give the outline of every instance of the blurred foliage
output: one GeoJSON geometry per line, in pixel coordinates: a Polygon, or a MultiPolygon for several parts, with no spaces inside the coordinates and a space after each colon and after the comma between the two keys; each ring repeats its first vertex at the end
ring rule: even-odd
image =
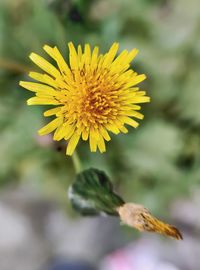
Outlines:
{"type": "Polygon", "coordinates": [[[141,73],[146,73],[148,78],[142,87],[147,90],[152,99],[151,103],[144,106],[145,119],[137,130],[130,129],[128,134],[115,136],[107,146],[107,151],[104,155],[90,153],[86,143],[79,144],[78,150],[85,168],[93,166],[106,171],[111,177],[115,185],[126,200],[142,203],[156,213],[165,211],[172,201],[178,197],[188,195],[190,191],[199,185],[200,179],[200,112],[199,108],[200,98],[199,84],[200,80],[200,17],[199,0],[139,0],[95,0],[0,0],[0,122],[1,134],[0,147],[1,151],[0,164],[0,182],[2,186],[23,181],[28,182],[40,191],[60,200],[66,202],[65,190],[75,177],[71,159],[64,154],[62,146],[52,142],[50,135],[40,139],[37,135],[37,130],[46,123],[42,115],[43,107],[27,107],[25,101],[31,94],[19,88],[18,83],[19,79],[25,79],[27,70],[37,68],[31,64],[28,58],[29,53],[33,51],[45,56],[42,48],[43,44],[57,45],[66,56],[66,43],[72,40],[75,44],[88,42],[92,45],[99,45],[104,53],[114,41],[120,42],[120,49],[138,48],[140,52],[133,64],[134,69],[141,73]]]}

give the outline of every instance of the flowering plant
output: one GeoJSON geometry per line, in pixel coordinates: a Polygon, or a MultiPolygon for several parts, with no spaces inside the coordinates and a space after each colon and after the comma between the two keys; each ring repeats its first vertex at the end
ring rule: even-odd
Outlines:
{"type": "MultiPolygon", "coordinates": [[[[72,42],[69,43],[69,66],[57,48],[45,45],[44,50],[57,62],[57,68],[40,56],[34,53],[30,55],[31,60],[43,70],[45,74],[30,71],[29,76],[40,83],[32,82],[20,81],[21,86],[35,93],[35,97],[28,99],[27,105],[52,105],[55,107],[44,112],[44,117],[55,116],[55,118],[45,126],[39,130],[39,135],[45,135],[54,131],[53,139],[57,141],[64,139],[67,141],[67,146],[66,155],[72,155],[81,137],[85,141],[89,140],[89,143],[91,152],[96,152],[97,147],[101,153],[106,152],[105,141],[111,140],[109,132],[116,134],[122,132],[127,134],[128,130],[126,124],[136,128],[139,122],[132,118],[143,119],[143,114],[138,111],[142,108],[137,104],[151,101],[145,91],[141,91],[136,85],[141,82],[147,77],[143,74],[139,75],[130,68],[130,63],[134,58],[138,52],[135,48],[130,52],[124,50],[116,57],[119,45],[115,42],[105,55],[99,54],[98,46],[91,50],[90,45],[86,44],[83,51],[81,46],[76,50],[72,42]]],[[[177,239],[182,239],[180,232],[173,226],[164,223],[151,215],[149,211],[141,205],[130,203],[125,203],[124,200],[113,191],[111,183],[105,173],[95,169],[90,169],[78,173],[76,180],[69,189],[69,197],[75,209],[81,213],[93,215],[103,213],[119,216],[122,222],[141,231],[153,231],[167,235],[177,239]]]]}

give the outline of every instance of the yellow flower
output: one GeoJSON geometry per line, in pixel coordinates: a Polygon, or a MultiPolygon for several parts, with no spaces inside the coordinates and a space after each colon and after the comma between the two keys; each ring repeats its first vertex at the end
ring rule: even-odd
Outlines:
{"type": "Polygon", "coordinates": [[[85,44],[84,51],[79,44],[77,51],[71,41],[69,44],[69,66],[66,62],[57,48],[46,45],[42,48],[56,61],[58,68],[55,67],[42,57],[32,52],[30,58],[33,62],[46,72],[44,73],[30,72],[29,76],[33,79],[41,83],[20,81],[21,86],[35,93],[35,97],[28,99],[27,105],[54,105],[54,108],[44,112],[44,116],[55,116],[55,119],[39,130],[39,135],[44,135],[49,133],[55,131],[53,139],[58,141],[64,139],[68,141],[66,154],[72,155],[80,139],[89,140],[90,148],[92,152],[96,152],[97,148],[102,152],[105,152],[105,141],[111,140],[108,131],[117,134],[121,132],[128,133],[125,123],[135,128],[139,125],[133,118],[143,119],[143,114],[138,112],[141,107],[136,104],[149,102],[150,98],[146,96],[145,91],[139,91],[139,88],[135,86],[146,78],[144,74],[139,75],[130,68],[130,63],[139,51],[136,48],[131,51],[124,50],[116,57],[119,45],[115,42],[110,49],[105,55],[99,54],[99,48],[95,47],[92,52],[89,44],[85,44]]]}

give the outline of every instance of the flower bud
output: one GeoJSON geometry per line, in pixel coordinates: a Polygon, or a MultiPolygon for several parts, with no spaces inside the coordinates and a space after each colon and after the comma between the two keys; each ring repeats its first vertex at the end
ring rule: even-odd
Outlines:
{"type": "Polygon", "coordinates": [[[151,214],[146,208],[141,205],[132,203],[125,203],[124,205],[120,206],[117,210],[121,219],[123,223],[131,227],[133,227],[139,230],[139,231],[143,231],[156,232],[164,235],[169,236],[178,240],[183,239],[181,234],[178,229],[171,225],[165,223],[159,220],[153,216],[151,214]]]}

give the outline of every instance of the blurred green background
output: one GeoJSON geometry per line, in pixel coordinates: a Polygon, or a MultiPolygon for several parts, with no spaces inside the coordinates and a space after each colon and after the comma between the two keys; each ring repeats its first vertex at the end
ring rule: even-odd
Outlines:
{"type": "Polygon", "coordinates": [[[160,217],[169,218],[169,209],[173,202],[179,198],[189,198],[200,184],[200,89],[200,5],[198,0],[83,0],[45,0],[41,1],[19,0],[0,0],[0,144],[0,186],[2,190],[10,186],[15,187],[24,183],[28,183],[43,196],[57,201],[71,212],[66,196],[67,188],[74,178],[75,174],[71,158],[64,155],[64,143],[60,144],[53,142],[50,136],[41,137],[37,136],[37,130],[46,123],[42,114],[45,108],[37,106],[30,107],[26,106],[26,99],[32,95],[18,86],[18,82],[23,79],[27,79],[27,71],[37,69],[29,60],[28,56],[32,51],[47,57],[42,49],[44,44],[56,45],[67,58],[67,42],[72,41],[77,45],[87,43],[100,46],[102,52],[106,52],[114,41],[120,42],[120,50],[138,48],[139,54],[133,64],[133,68],[139,73],[147,74],[147,79],[141,86],[152,99],[151,103],[142,106],[145,118],[137,130],[130,128],[128,134],[113,136],[112,141],[107,144],[107,151],[104,155],[97,153],[90,153],[87,142],[78,145],[78,152],[85,168],[94,167],[105,170],[114,183],[117,190],[126,201],[133,201],[143,204],[160,217]]]}
{"type": "Polygon", "coordinates": [[[74,175],[71,159],[62,153],[62,145],[54,144],[49,137],[41,138],[37,137],[37,130],[46,123],[42,115],[45,108],[37,106],[30,107],[26,106],[26,99],[32,95],[18,86],[19,80],[26,79],[27,71],[36,69],[29,60],[28,56],[32,51],[46,56],[42,49],[43,44],[57,45],[67,58],[67,42],[72,41],[76,44],[88,42],[93,46],[99,45],[102,52],[106,51],[114,41],[118,41],[120,45],[120,50],[138,48],[140,52],[133,64],[133,68],[138,72],[147,74],[147,80],[140,86],[147,91],[152,100],[150,104],[145,104],[142,109],[146,117],[137,130],[130,128],[127,135],[113,136],[112,141],[107,144],[107,152],[103,154],[91,154],[86,143],[79,144],[78,151],[86,169],[92,166],[106,171],[110,176],[123,197],[128,200],[143,203],[155,212],[164,214],[171,201],[180,196],[189,196],[191,190],[195,188],[200,182],[200,139],[199,135],[200,125],[200,93],[199,89],[200,77],[200,9],[198,0],[185,1],[181,0],[172,1],[162,0],[142,0],[138,1],[128,0],[67,0],[46,0],[42,1],[10,0],[0,0],[0,122],[1,134],[0,147],[1,151],[0,166],[0,181],[1,187],[23,181],[30,181],[39,191],[58,199],[66,203],[64,191],[72,180],[74,175]]]}
{"type": "MultiPolygon", "coordinates": [[[[151,103],[141,106],[145,117],[138,129],[129,128],[129,134],[114,136],[108,144],[106,154],[90,153],[88,143],[79,143],[78,152],[84,169],[92,167],[105,171],[112,180],[117,191],[125,200],[143,204],[155,214],[164,219],[173,222],[190,235],[184,245],[180,247],[185,251],[179,254],[179,263],[183,262],[183,257],[187,261],[181,269],[198,270],[200,262],[193,261],[193,268],[189,264],[192,254],[196,254],[196,261],[200,258],[199,241],[200,222],[199,218],[200,150],[200,10],[199,0],[42,0],[0,0],[0,173],[0,224],[7,222],[4,228],[10,228],[6,235],[1,224],[0,239],[0,254],[5,254],[5,247],[2,243],[6,243],[15,227],[15,234],[19,235],[17,228],[4,213],[4,203],[8,208],[7,200],[11,205],[11,218],[19,211],[26,211],[33,223],[39,242],[34,242],[35,236],[28,241],[31,253],[40,250],[42,258],[41,262],[33,256],[32,262],[42,265],[46,258],[51,258],[53,253],[62,254],[60,245],[58,251],[48,253],[51,245],[52,251],[56,242],[66,247],[65,257],[74,248],[94,238],[94,245],[92,249],[97,259],[109,251],[124,244],[139,235],[132,229],[123,230],[117,227],[118,234],[123,231],[119,238],[110,239],[114,226],[111,219],[103,219],[98,227],[92,218],[86,221],[77,219],[78,215],[72,210],[66,195],[67,189],[74,179],[75,172],[71,158],[65,155],[65,142],[55,144],[50,136],[38,137],[37,132],[47,121],[42,114],[46,107],[40,106],[27,106],[26,101],[32,94],[18,86],[19,80],[28,80],[27,71],[38,70],[27,57],[31,52],[35,52],[47,58],[42,48],[44,44],[57,45],[67,59],[67,42],[72,41],[77,45],[87,43],[99,46],[104,54],[115,40],[120,43],[120,50],[138,48],[140,53],[133,62],[133,68],[139,73],[146,73],[147,79],[140,86],[151,98],[151,103]],[[62,209],[65,214],[76,217],[75,221],[69,221],[69,228],[60,213],[54,213],[55,223],[49,233],[50,240],[46,240],[45,231],[48,223],[44,217],[49,217],[47,213],[52,207],[51,203],[59,205],[58,212],[62,209]],[[77,237],[75,244],[73,240],[64,240],[63,235],[77,237]],[[47,200],[49,206],[41,204],[41,200],[47,200]],[[100,246],[103,251],[97,252],[100,246]],[[94,227],[94,233],[89,236],[94,227]],[[4,234],[6,241],[2,242],[4,234]],[[80,232],[82,225],[85,229],[80,232]],[[55,241],[52,237],[55,233],[55,241]]],[[[26,265],[16,264],[15,270],[28,269],[26,265]]],[[[28,250],[23,243],[24,251],[20,253],[23,261],[28,250]]],[[[178,247],[170,242],[171,253],[178,247]]],[[[81,249],[80,254],[84,254],[88,247],[81,249]]],[[[9,258],[13,258],[8,248],[9,258]]],[[[1,255],[1,264],[5,256],[1,255]]],[[[14,269],[10,266],[4,269],[14,269]]],[[[118,219],[115,224],[120,224],[118,219]]],[[[88,258],[87,252],[84,258],[88,258]]],[[[32,235],[29,231],[28,237],[32,235]]]]}

